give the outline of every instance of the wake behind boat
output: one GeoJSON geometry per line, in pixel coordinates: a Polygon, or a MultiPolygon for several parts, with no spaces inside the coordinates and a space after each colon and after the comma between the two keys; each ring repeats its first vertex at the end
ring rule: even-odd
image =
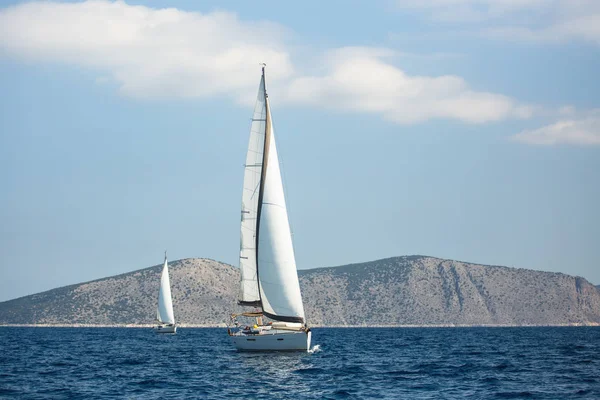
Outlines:
{"type": "Polygon", "coordinates": [[[164,263],[161,275],[158,299],[157,316],[158,325],[154,328],[157,333],[168,333],[175,334],[177,328],[175,323],[169,277],[167,256],[165,250],[165,256],[164,263]]]}
{"type": "Polygon", "coordinates": [[[254,311],[231,315],[231,322],[234,327],[227,330],[238,350],[257,351],[273,350],[288,351],[298,350],[306,351],[310,348],[311,334],[306,322],[297,273],[293,247],[281,177],[269,102],[265,82],[265,69],[263,64],[260,84],[252,122],[244,175],[241,216],[240,263],[241,276],[239,305],[252,307],[254,311]],[[241,326],[238,319],[243,316],[256,321],[250,325],[241,326]]]}

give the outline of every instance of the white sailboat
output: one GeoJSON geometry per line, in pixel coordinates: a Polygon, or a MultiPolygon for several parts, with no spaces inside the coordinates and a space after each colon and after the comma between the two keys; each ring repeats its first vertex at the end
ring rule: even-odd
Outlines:
{"type": "Polygon", "coordinates": [[[172,301],[167,256],[165,250],[165,256],[164,263],[161,275],[158,299],[157,314],[158,325],[154,328],[157,333],[170,333],[175,334],[177,328],[175,322],[172,301]]]}
{"type": "Polygon", "coordinates": [[[311,332],[306,322],[298,278],[276,146],[270,107],[265,84],[265,68],[263,63],[261,80],[253,117],[245,168],[241,215],[240,267],[241,275],[239,304],[254,308],[251,312],[231,315],[232,322],[237,328],[227,329],[237,349],[254,351],[277,350],[287,351],[296,350],[306,351],[310,348],[311,332]],[[242,328],[236,318],[240,316],[256,318],[256,323],[242,328]]]}

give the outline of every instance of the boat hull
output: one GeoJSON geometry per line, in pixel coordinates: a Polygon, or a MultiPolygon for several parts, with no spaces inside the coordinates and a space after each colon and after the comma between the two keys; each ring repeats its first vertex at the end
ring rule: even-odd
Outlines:
{"type": "Polygon", "coordinates": [[[308,332],[304,331],[273,331],[266,333],[251,335],[241,334],[239,333],[231,335],[236,348],[241,351],[307,351],[310,349],[311,335],[310,329],[308,332]]]}
{"type": "Polygon", "coordinates": [[[167,325],[163,326],[159,325],[159,326],[154,327],[154,329],[156,333],[160,333],[175,334],[176,332],[177,326],[173,325],[167,325]]]}

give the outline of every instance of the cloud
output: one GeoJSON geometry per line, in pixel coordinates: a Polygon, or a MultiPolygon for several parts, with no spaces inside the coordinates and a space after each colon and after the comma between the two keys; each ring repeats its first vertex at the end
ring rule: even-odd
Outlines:
{"type": "Polygon", "coordinates": [[[571,19],[559,22],[543,28],[534,29],[527,27],[515,27],[511,26],[505,27],[494,27],[484,30],[483,33],[491,37],[500,39],[523,40],[528,42],[549,43],[561,43],[573,40],[582,40],[600,45],[600,13],[588,15],[573,17],[571,19]]]}
{"type": "Polygon", "coordinates": [[[177,97],[198,97],[222,94],[237,95],[254,86],[258,62],[266,62],[273,67],[272,79],[286,78],[293,73],[290,57],[280,39],[285,36],[285,28],[272,23],[240,21],[233,13],[217,12],[205,14],[169,9],[153,9],[142,6],[130,6],[123,2],[89,1],[81,3],[64,3],[42,2],[21,4],[0,11],[0,47],[15,56],[36,61],[50,61],[90,67],[109,72],[125,95],[140,97],[170,96],[177,97]]]}
{"type": "Polygon", "coordinates": [[[384,60],[395,55],[391,50],[350,47],[330,51],[325,58],[326,73],[322,76],[304,76],[292,80],[286,94],[287,101],[323,106],[334,109],[361,111],[380,114],[389,120],[399,123],[413,123],[435,118],[457,119],[469,123],[481,123],[501,120],[508,118],[525,118],[530,116],[530,110],[525,106],[521,106],[509,97],[497,94],[473,91],[461,77],[450,75],[436,77],[418,76],[410,76],[400,69],[384,60]]]}
{"type": "Polygon", "coordinates": [[[132,6],[122,2],[88,1],[79,3],[33,2],[0,9],[0,51],[17,58],[38,62],[52,62],[86,67],[98,71],[97,84],[115,82],[123,95],[146,99],[224,96],[245,104],[254,102],[260,62],[268,63],[269,90],[278,95],[279,103],[326,107],[339,110],[373,113],[397,123],[414,123],[436,118],[459,120],[468,123],[485,123],[511,118],[528,118],[533,110],[504,95],[474,90],[460,76],[410,76],[391,61],[405,57],[406,53],[397,53],[387,49],[350,47],[332,49],[316,56],[311,65],[322,66],[316,75],[297,69],[292,62],[293,56],[285,41],[289,34],[285,27],[271,22],[242,21],[235,14],[226,12],[197,13],[172,9],[154,9],[143,6],[132,6]]]}
{"type": "Polygon", "coordinates": [[[501,18],[524,10],[549,6],[547,5],[555,0],[447,0],[422,0],[418,1],[404,0],[396,0],[397,7],[406,10],[410,10],[424,13],[430,18],[438,21],[451,22],[478,22],[501,18]]]}
{"type": "MultiPolygon", "coordinates": [[[[541,145],[548,146],[564,144],[585,146],[596,145],[600,145],[600,110],[594,110],[587,115],[577,118],[563,119],[551,124],[535,130],[526,130],[514,135],[511,139],[515,141],[532,145],[541,145]]],[[[574,110],[568,110],[569,114],[574,110]]]]}
{"type": "Polygon", "coordinates": [[[471,25],[466,29],[481,28],[471,32],[478,34],[482,33],[494,38],[523,40],[527,41],[557,43],[573,40],[581,40],[600,44],[600,1],[594,0],[423,0],[416,2],[405,0],[397,0],[395,4],[401,9],[422,14],[430,19],[451,24],[461,24],[461,30],[466,22],[471,25]]]}

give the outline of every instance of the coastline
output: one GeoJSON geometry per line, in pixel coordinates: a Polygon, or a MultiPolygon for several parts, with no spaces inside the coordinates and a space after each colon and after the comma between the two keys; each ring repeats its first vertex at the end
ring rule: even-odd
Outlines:
{"type": "MultiPolygon", "coordinates": [[[[328,328],[356,329],[363,328],[516,328],[539,327],[600,327],[600,323],[592,322],[588,323],[543,324],[447,324],[415,325],[318,325],[310,326],[311,329],[328,328]]],[[[156,324],[113,324],[109,325],[87,324],[0,324],[0,327],[21,327],[44,328],[126,328],[149,329],[153,328],[156,324]]],[[[177,328],[227,328],[226,324],[209,325],[197,324],[178,324],[177,328]]]]}

